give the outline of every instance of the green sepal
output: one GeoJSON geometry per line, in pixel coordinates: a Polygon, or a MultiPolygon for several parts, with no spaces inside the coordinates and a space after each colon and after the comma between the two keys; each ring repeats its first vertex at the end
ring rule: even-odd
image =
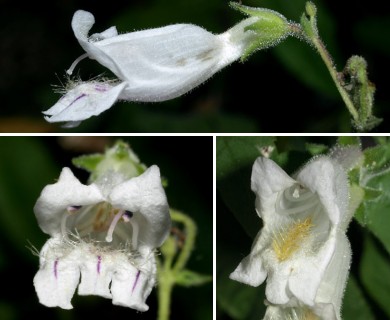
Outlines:
{"type": "Polygon", "coordinates": [[[176,284],[180,285],[185,287],[198,286],[205,284],[212,281],[213,277],[209,275],[205,275],[192,271],[185,269],[181,270],[176,276],[175,280],[176,284]]]}
{"type": "Polygon", "coordinates": [[[107,149],[104,154],[99,154],[85,155],[72,159],[73,164],[77,167],[87,171],[91,173],[89,180],[91,182],[95,181],[106,174],[109,171],[120,173],[124,179],[129,179],[138,176],[144,172],[147,168],[145,165],[140,162],[138,158],[127,143],[119,140],[112,147],[107,149]]]}
{"type": "Polygon", "coordinates": [[[229,6],[249,16],[258,18],[255,22],[244,28],[244,32],[250,32],[253,34],[240,60],[244,61],[255,51],[275,46],[291,34],[290,25],[284,16],[275,11],[263,8],[255,8],[241,5],[232,1],[229,6]]]}
{"type": "Polygon", "coordinates": [[[93,154],[89,155],[85,155],[72,159],[72,161],[73,165],[77,167],[85,170],[89,172],[91,172],[95,171],[100,162],[103,160],[104,156],[101,154],[93,154]]]}

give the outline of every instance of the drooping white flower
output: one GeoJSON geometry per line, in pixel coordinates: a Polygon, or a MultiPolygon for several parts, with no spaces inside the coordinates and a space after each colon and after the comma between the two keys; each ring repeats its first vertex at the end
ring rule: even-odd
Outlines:
{"type": "Polygon", "coordinates": [[[311,161],[298,172],[293,180],[276,163],[266,158],[258,158],[253,166],[251,186],[256,195],[256,211],[263,221],[263,225],[254,242],[250,254],[243,260],[229,278],[257,287],[267,279],[266,298],[270,304],[286,308],[304,307],[324,319],[339,319],[342,296],[348,272],[351,256],[349,243],[344,233],[350,217],[348,210],[349,197],[347,176],[343,167],[333,157],[321,156],[311,161]]]}
{"type": "MultiPolygon", "coordinates": [[[[109,108],[118,100],[150,102],[164,101],[175,98],[191,90],[223,68],[241,57],[248,48],[272,46],[272,35],[267,34],[267,30],[262,31],[266,40],[262,42],[262,36],[252,30],[245,29],[263,18],[257,16],[253,16],[244,20],[223,34],[215,35],[195,25],[187,24],[177,24],[164,27],[122,34],[118,34],[116,28],[112,27],[103,32],[87,36],[94,23],[94,16],[88,12],[80,10],[73,15],[72,26],[75,36],[86,53],[76,60],[67,73],[71,74],[75,66],[81,59],[88,57],[95,60],[112,71],[119,79],[115,82],[103,82],[97,84],[93,82],[83,82],[70,91],[51,108],[45,112],[47,121],[52,122],[69,121],[68,127],[78,125],[80,121],[101,113],[109,108]]],[[[267,14],[264,18],[264,30],[272,16],[276,16],[277,25],[282,24],[286,30],[287,20],[274,11],[262,9],[267,14]]],[[[287,31],[278,36],[277,40],[286,37],[287,31]]]]}
{"type": "Polygon", "coordinates": [[[141,311],[149,310],[145,302],[154,285],[156,269],[154,250],[161,245],[167,236],[170,228],[170,218],[168,205],[161,181],[158,166],[152,166],[140,176],[123,181],[119,175],[109,171],[97,181],[89,185],[82,185],[69,168],[64,168],[57,183],[44,187],[34,209],[40,228],[51,237],[40,251],[40,268],[33,280],[39,300],[43,304],[50,307],[58,306],[65,309],[72,309],[71,299],[77,287],[79,295],[96,295],[112,299],[113,304],[129,307],[141,311]]]}

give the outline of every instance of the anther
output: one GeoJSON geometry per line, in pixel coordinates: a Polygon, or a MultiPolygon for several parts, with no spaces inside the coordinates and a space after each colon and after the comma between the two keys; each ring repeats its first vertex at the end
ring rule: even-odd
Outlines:
{"type": "Polygon", "coordinates": [[[130,221],[130,217],[131,218],[133,217],[133,213],[130,211],[126,210],[122,217],[124,221],[125,223],[126,221],[126,223],[130,221]]]}
{"type": "Polygon", "coordinates": [[[68,207],[67,206],[67,211],[70,213],[72,213],[76,211],[77,211],[83,207],[80,205],[73,205],[68,207]]]}
{"type": "Polygon", "coordinates": [[[82,55],[75,60],[67,71],[66,71],[68,75],[71,75],[73,73],[74,69],[79,62],[84,59],[88,57],[88,54],[86,53],[82,55]]]}

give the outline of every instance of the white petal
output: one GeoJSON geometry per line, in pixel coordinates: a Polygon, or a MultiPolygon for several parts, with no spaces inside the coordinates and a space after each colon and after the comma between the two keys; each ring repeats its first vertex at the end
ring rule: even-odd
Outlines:
{"type": "Polygon", "coordinates": [[[141,175],[131,179],[115,187],[110,194],[110,201],[114,207],[125,210],[128,210],[134,213],[132,219],[139,225],[139,236],[138,240],[140,245],[145,245],[151,247],[159,247],[166,238],[169,232],[171,224],[169,209],[165,193],[161,183],[160,172],[158,166],[152,166],[141,175]]]}
{"type": "Polygon", "coordinates": [[[274,304],[287,304],[291,298],[288,294],[288,288],[287,286],[289,277],[290,269],[282,266],[275,265],[273,270],[271,270],[268,274],[267,282],[266,287],[266,297],[268,301],[274,304]]]}
{"type": "Polygon", "coordinates": [[[132,308],[141,311],[147,311],[149,308],[145,302],[151,291],[155,283],[155,264],[154,257],[150,257],[146,264],[142,266],[142,270],[133,266],[124,259],[117,258],[115,272],[112,279],[111,289],[113,300],[113,304],[132,308]]]}
{"type": "Polygon", "coordinates": [[[289,175],[272,160],[264,157],[258,157],[255,162],[252,169],[251,186],[253,191],[264,197],[268,196],[286,188],[296,183],[289,175]]]}
{"type": "MultiPolygon", "coordinates": [[[[95,42],[89,42],[88,37],[89,31],[95,22],[94,16],[89,12],[81,10],[77,10],[74,15],[71,24],[75,35],[77,39],[82,47],[88,54],[91,59],[96,59],[100,63],[108,68],[115,73],[114,71],[117,67],[111,58],[102,52],[95,44],[95,42]]],[[[113,35],[113,31],[109,31],[109,35],[113,35]]],[[[107,29],[110,30],[114,30],[111,28],[107,29]]],[[[107,31],[106,30],[103,34],[107,31]]]]}
{"type": "Polygon", "coordinates": [[[347,218],[348,212],[349,195],[347,175],[341,165],[337,162],[325,156],[316,158],[305,166],[302,169],[297,175],[297,180],[301,182],[306,187],[310,189],[313,193],[317,193],[321,202],[326,210],[330,220],[334,225],[338,225],[342,221],[347,218]]]}
{"type": "Polygon", "coordinates": [[[44,232],[54,236],[61,233],[61,218],[67,208],[68,207],[74,205],[89,205],[104,201],[104,200],[98,188],[94,185],[87,186],[82,184],[73,174],[69,168],[63,168],[63,169],[57,183],[46,186],[43,190],[34,207],[34,211],[40,227],[44,232]]]}
{"type": "MultiPolygon", "coordinates": [[[[233,60],[225,55],[225,43],[216,36],[197,26],[182,24],[178,24],[160,28],[130,33],[95,43],[101,50],[114,61],[116,69],[112,70],[118,77],[127,81],[129,85],[124,91],[122,97],[128,100],[143,101],[163,101],[177,97],[189,91],[197,86],[233,60]]],[[[233,58],[239,59],[239,55],[233,58]]]]}
{"type": "Polygon", "coordinates": [[[78,261],[77,252],[69,254],[70,255],[62,257],[60,256],[56,258],[55,251],[58,246],[57,240],[49,239],[43,248],[40,254],[40,268],[34,278],[34,284],[40,303],[49,307],[60,307],[64,309],[72,309],[71,301],[79,281],[80,273],[78,265],[78,261]]]}
{"type": "Polygon", "coordinates": [[[114,266],[113,260],[109,254],[103,252],[94,254],[85,250],[82,262],[80,267],[81,275],[81,281],[78,290],[78,295],[95,295],[107,298],[111,298],[110,285],[114,266]]]}
{"type": "Polygon", "coordinates": [[[251,184],[252,191],[256,193],[256,208],[260,217],[261,217],[265,220],[274,219],[275,213],[275,204],[278,192],[292,186],[296,181],[289,177],[286,172],[273,161],[267,158],[258,157],[255,162],[252,169],[251,184]]]}
{"type": "Polygon", "coordinates": [[[98,115],[108,109],[117,101],[119,96],[127,84],[124,82],[114,86],[108,83],[88,82],[83,82],[68,92],[51,108],[43,113],[49,116],[44,118],[49,122],[61,122],[63,121],[75,123],[88,118],[98,115]]]}
{"type": "Polygon", "coordinates": [[[263,267],[261,255],[267,240],[261,230],[257,235],[253,243],[252,249],[250,254],[243,259],[234,271],[230,274],[229,278],[233,280],[241,282],[256,287],[263,283],[267,275],[267,273],[263,267]]]}
{"type": "Polygon", "coordinates": [[[324,275],[323,275],[321,284],[316,295],[316,301],[318,312],[322,315],[324,319],[341,319],[340,314],[342,300],[347,280],[351,259],[351,250],[349,242],[345,234],[339,231],[336,236],[336,247],[333,255],[324,275]]]}
{"type": "Polygon", "coordinates": [[[348,171],[349,170],[356,166],[359,162],[363,161],[364,156],[361,150],[360,146],[353,145],[355,146],[348,146],[344,147],[340,146],[333,147],[329,155],[331,158],[336,160],[344,169],[348,171]]]}
{"type": "Polygon", "coordinates": [[[288,287],[292,294],[300,301],[309,306],[313,306],[316,300],[317,292],[323,280],[325,274],[335,252],[336,242],[335,229],[333,229],[328,239],[316,253],[312,254],[309,253],[297,258],[294,264],[294,269],[289,278],[289,282],[288,287]]]}

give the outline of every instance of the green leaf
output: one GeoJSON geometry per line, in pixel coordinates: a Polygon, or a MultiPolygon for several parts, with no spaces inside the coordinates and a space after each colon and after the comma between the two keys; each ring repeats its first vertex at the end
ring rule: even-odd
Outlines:
{"type": "Polygon", "coordinates": [[[225,203],[249,235],[253,238],[259,230],[261,223],[255,212],[254,201],[255,198],[250,189],[250,182],[252,166],[256,158],[260,156],[261,148],[270,146],[274,147],[274,137],[218,137],[216,149],[217,157],[217,186],[220,194],[225,203]]]}
{"type": "Polygon", "coordinates": [[[365,194],[363,202],[357,211],[355,216],[358,221],[369,229],[383,244],[390,254],[390,234],[388,230],[390,223],[390,171],[388,168],[390,157],[390,144],[384,144],[364,151],[365,157],[364,165],[361,169],[361,181],[362,189],[365,194]]]}
{"type": "Polygon", "coordinates": [[[261,156],[261,148],[266,147],[274,147],[275,137],[217,137],[217,144],[216,148],[217,158],[217,180],[223,179],[243,167],[252,166],[257,157],[261,156]]]}
{"type": "Polygon", "coordinates": [[[356,145],[360,146],[361,144],[360,138],[355,136],[339,136],[337,140],[337,143],[341,146],[347,146],[356,145]]]}
{"type": "Polygon", "coordinates": [[[200,286],[207,283],[212,281],[213,277],[209,275],[205,275],[192,271],[185,269],[183,270],[177,274],[176,279],[176,283],[179,285],[186,287],[196,286],[200,286]]]}
{"type": "Polygon", "coordinates": [[[370,175],[374,176],[382,172],[386,173],[388,166],[390,162],[390,143],[379,145],[378,146],[366,149],[364,152],[365,159],[364,163],[366,171],[362,173],[368,176],[364,177],[362,179],[370,179],[370,175]]]}
{"type": "MultiPolygon", "coordinates": [[[[379,196],[373,200],[363,201],[363,203],[358,209],[355,216],[358,221],[363,225],[366,225],[369,230],[380,240],[388,251],[390,254],[390,234],[389,230],[390,220],[390,193],[383,191],[380,196],[379,196]]],[[[390,173],[388,176],[376,178],[371,185],[377,185],[382,184],[383,188],[390,188],[390,173]]]]}
{"type": "Polygon", "coordinates": [[[313,156],[326,153],[327,151],[328,153],[329,148],[328,146],[321,144],[310,143],[306,143],[305,146],[306,150],[313,156]]]}
{"type": "Polygon", "coordinates": [[[247,319],[252,319],[254,314],[255,319],[259,319],[265,312],[265,307],[263,302],[265,298],[264,291],[264,285],[256,288],[231,280],[228,277],[229,271],[218,274],[217,281],[217,297],[218,307],[226,312],[231,318],[236,320],[247,319]]]}
{"type": "Polygon", "coordinates": [[[354,276],[352,274],[349,278],[346,288],[345,295],[343,301],[342,314],[342,318],[348,320],[348,319],[359,320],[367,320],[376,319],[372,313],[368,303],[363,294],[362,290],[358,284],[354,276]]]}
{"type": "Polygon", "coordinates": [[[0,163],[0,232],[11,241],[11,242],[23,255],[33,258],[33,256],[26,248],[30,243],[39,248],[47,237],[39,228],[33,210],[34,205],[44,186],[55,182],[55,178],[59,176],[60,170],[54,164],[50,155],[50,151],[45,148],[39,139],[30,137],[3,137],[0,140],[0,148],[1,152],[0,163]]]}
{"type": "Polygon", "coordinates": [[[389,256],[380,251],[378,247],[370,237],[367,237],[364,244],[363,254],[360,267],[360,274],[362,281],[370,296],[381,306],[389,318],[390,316],[390,263],[389,256]]]}

